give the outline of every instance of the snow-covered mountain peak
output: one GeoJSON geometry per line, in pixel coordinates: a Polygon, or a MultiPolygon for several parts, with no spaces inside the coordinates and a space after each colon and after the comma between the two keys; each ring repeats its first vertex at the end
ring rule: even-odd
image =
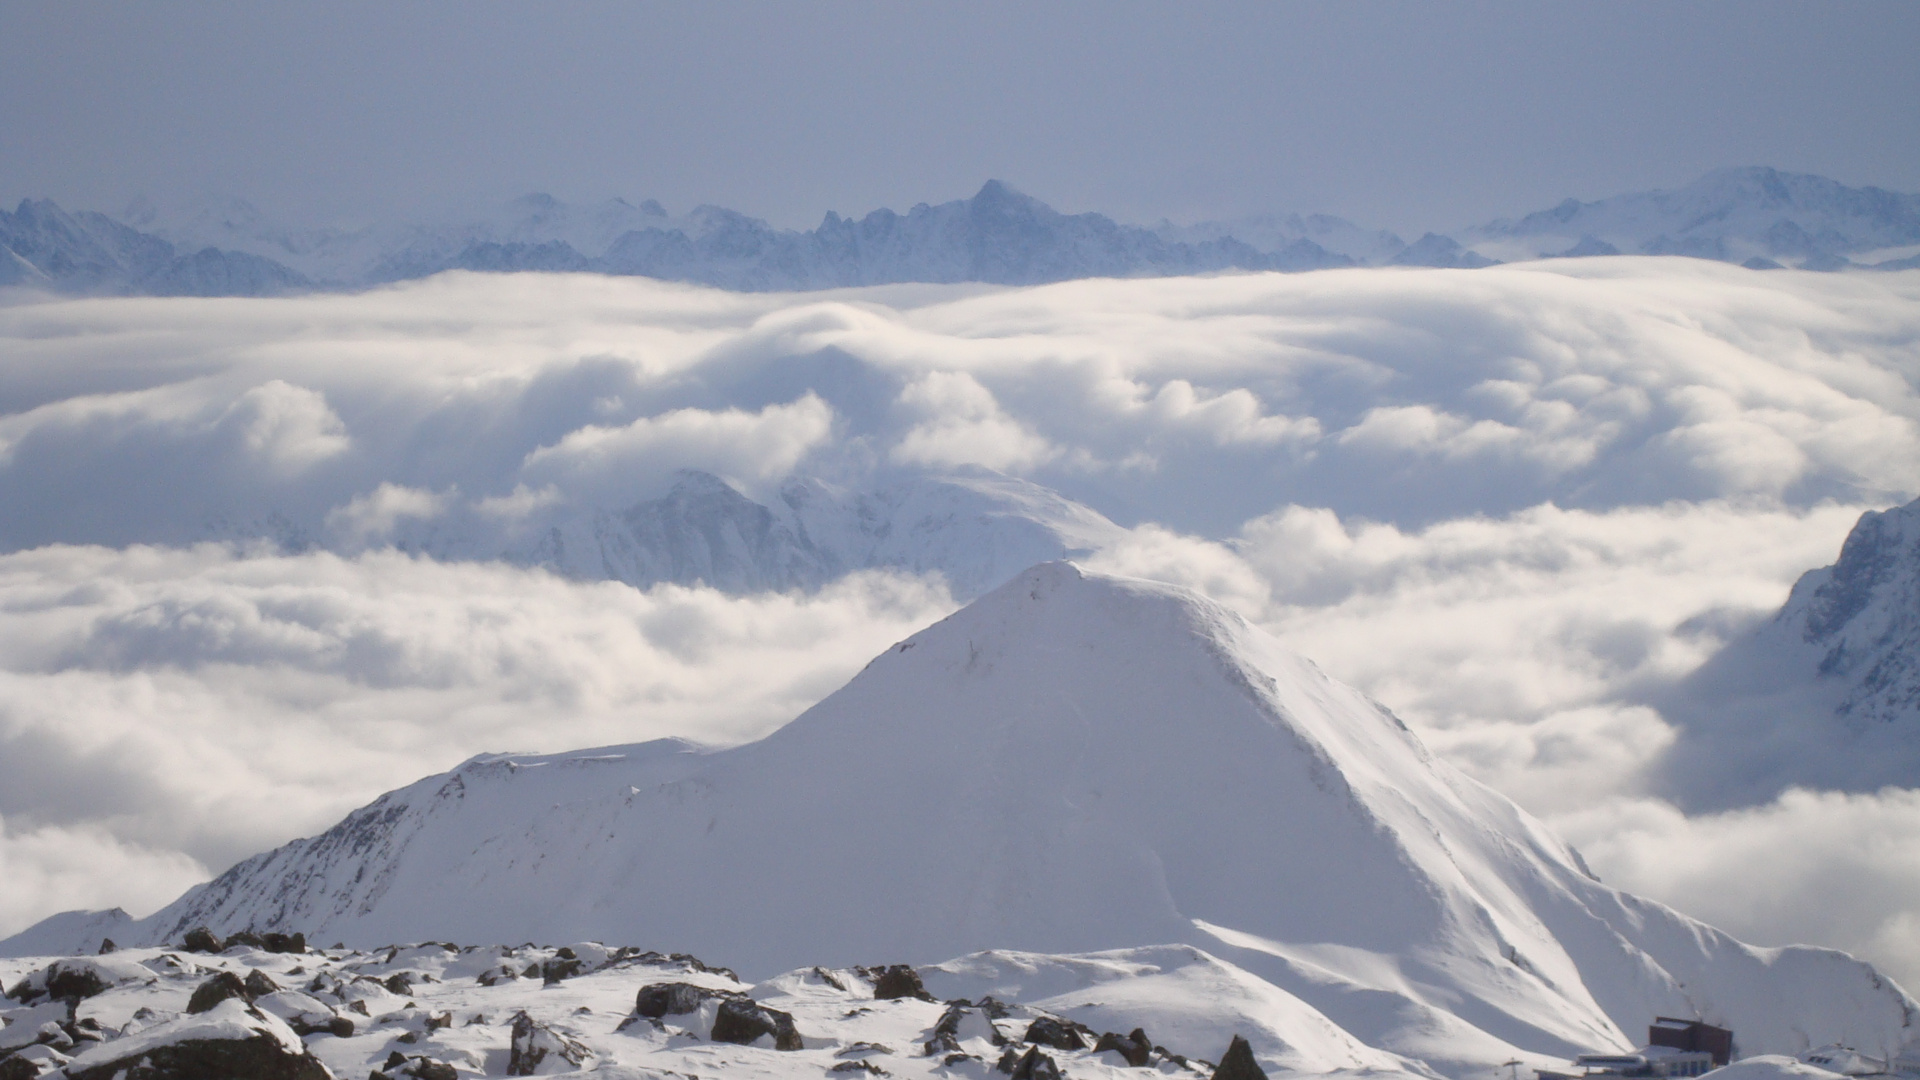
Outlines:
{"type": "Polygon", "coordinates": [[[952,616],[892,646],[845,686],[766,739],[718,751],[671,741],[559,754],[485,756],[385,796],[320,835],[247,860],[151,917],[113,932],[120,942],[174,942],[190,927],[280,929],[364,946],[399,941],[608,941],[720,958],[751,978],[817,963],[929,962],[991,949],[1057,954],[1168,944],[1199,948],[1268,984],[1253,997],[1338,1044],[1389,1050],[1456,1077],[1511,1058],[1626,1048],[1652,1015],[1697,1015],[1736,1027],[1749,1050],[1793,1050],[1800,1038],[1875,1045],[1893,1038],[1920,1008],[1862,963],[1821,949],[1761,950],[1593,880],[1570,849],[1512,803],[1433,758],[1391,714],[1218,605],[1178,587],[1101,575],[1059,560],[1029,568],[952,616]]]}

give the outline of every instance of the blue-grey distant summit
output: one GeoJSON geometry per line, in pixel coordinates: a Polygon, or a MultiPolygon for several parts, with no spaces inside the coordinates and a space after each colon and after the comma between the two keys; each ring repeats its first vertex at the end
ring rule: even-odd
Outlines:
{"type": "Polygon", "coordinates": [[[11,215],[0,210],[0,283],[78,294],[265,295],[312,289],[350,289],[426,277],[442,272],[584,272],[647,277],[746,291],[791,291],[911,282],[1025,285],[1095,277],[1150,277],[1233,271],[1302,271],[1349,266],[1391,265],[1472,269],[1513,260],[1626,254],[1691,256],[1756,267],[1904,269],[1920,265],[1920,197],[1764,168],[1721,169],[1678,191],[1657,190],[1559,206],[1450,235],[1430,231],[1413,241],[1323,215],[1287,215],[1147,228],[1118,222],[1098,213],[1065,214],[994,179],[970,198],[848,218],[830,211],[812,231],[783,230],[737,211],[706,204],[676,217],[652,200],[579,206],[538,194],[518,198],[490,215],[457,222],[309,229],[280,226],[239,200],[215,200],[167,212],[139,203],[117,219],[95,212],[70,213],[45,200],[23,202],[11,215]]]}

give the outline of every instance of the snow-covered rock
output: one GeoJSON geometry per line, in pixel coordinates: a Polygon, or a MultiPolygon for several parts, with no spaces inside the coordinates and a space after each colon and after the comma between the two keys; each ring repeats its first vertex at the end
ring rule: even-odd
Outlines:
{"type": "MultiPolygon", "coordinates": [[[[1456,1077],[1517,1056],[1537,1061],[1630,1046],[1653,1015],[1696,1015],[1736,1030],[1748,1051],[1801,1049],[1804,1039],[1871,1045],[1897,1041],[1920,1007],[1866,964],[1818,948],[1759,949],[1591,878],[1573,851],[1509,801],[1437,760],[1393,716],[1219,606],[1175,587],[1095,575],[1055,562],[1034,568],[877,658],[848,685],[763,741],[713,752],[670,741],[557,755],[489,755],[385,796],[325,833],[245,861],[139,924],[139,941],[168,943],[193,926],[302,928],[315,941],[631,939],[728,958],[749,974],[888,959],[922,963],[993,948],[1057,954],[1176,944],[1183,950],[1147,958],[1167,986],[1198,985],[1251,1002],[1293,1053],[1342,1070],[1382,1050],[1456,1077]],[[1209,967],[1229,962],[1251,981],[1209,967]]],[[[1015,957],[951,971],[1044,1000],[1096,1005],[1110,993],[1094,963],[1038,965],[1031,979],[1015,957]]]]}
{"type": "Polygon", "coordinates": [[[117,1039],[108,1040],[78,1054],[63,1067],[69,1080],[104,1080],[124,1076],[131,1080],[202,1080],[213,1077],[246,1077],[250,1080],[332,1080],[333,1074],[315,1057],[285,1023],[238,1000],[229,1000],[205,1013],[183,1016],[117,1039]]]}
{"type": "Polygon", "coordinates": [[[1661,702],[1663,712],[1680,725],[1681,736],[1667,759],[1667,783],[1676,797],[1697,807],[1762,803],[1792,784],[1839,790],[1875,790],[1886,784],[1911,786],[1920,775],[1920,500],[1900,507],[1864,513],[1845,541],[1836,564],[1804,573],[1778,614],[1731,643],[1661,702]]]}

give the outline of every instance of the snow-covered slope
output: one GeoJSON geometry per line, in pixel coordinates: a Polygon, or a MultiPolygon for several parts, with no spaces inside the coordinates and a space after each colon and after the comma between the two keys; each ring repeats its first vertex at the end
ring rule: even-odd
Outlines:
{"type": "Polygon", "coordinates": [[[1871,187],[1854,189],[1823,177],[1759,167],[1719,169],[1682,188],[1626,194],[1586,203],[1570,199],[1553,208],[1488,224],[1470,236],[1481,250],[1504,258],[1596,253],[1608,246],[1627,253],[1686,255],[1739,262],[1754,259],[1778,260],[1808,269],[1827,270],[1846,265],[1851,254],[1870,264],[1880,261],[1867,253],[1920,244],[1920,195],[1895,193],[1871,187]]]}
{"type": "Polygon", "coordinates": [[[1866,965],[1829,950],[1756,950],[1666,908],[1607,888],[1586,873],[1577,855],[1512,803],[1435,759],[1393,716],[1217,605],[1174,587],[1089,574],[1066,562],[1036,566],[953,616],[891,648],[844,688],[761,742],[715,752],[672,741],[546,756],[489,755],[385,796],[325,833],[250,859],[127,930],[130,939],[159,944],[194,926],[300,929],[315,939],[365,945],[407,940],[625,940],[725,957],[754,977],[809,963],[924,962],[993,948],[1062,953],[1164,944],[1194,944],[1260,978],[1357,1041],[1460,1075],[1509,1058],[1628,1047],[1652,1015],[1698,1015],[1736,1028],[1747,1051],[1798,1049],[1807,1040],[1897,1044],[1917,1007],[1866,965]]]}
{"type": "Polygon", "coordinates": [[[1715,807],[1765,801],[1792,784],[1855,791],[1920,784],[1920,500],[1891,510],[1864,513],[1845,541],[1836,564],[1803,574],[1776,616],[1726,647],[1660,704],[1683,731],[1667,764],[1668,782],[1677,798],[1695,805],[1715,807]]]}

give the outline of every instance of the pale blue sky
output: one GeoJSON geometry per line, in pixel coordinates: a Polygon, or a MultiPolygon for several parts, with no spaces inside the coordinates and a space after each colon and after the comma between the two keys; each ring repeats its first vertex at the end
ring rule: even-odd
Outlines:
{"type": "Polygon", "coordinates": [[[1097,209],[1132,221],[1320,209],[1400,229],[1447,228],[1559,201],[1683,183],[1718,165],[1765,164],[1897,189],[1920,190],[1920,4],[1701,0],[1693,3],[751,4],[25,4],[0,5],[0,200],[47,194],[68,205],[118,209],[134,194],[238,193],[271,210],[320,218],[386,216],[543,190],[571,199],[658,198],[674,211],[713,201],[798,227],[833,209],[845,214],[964,196],[995,176],[1066,209],[1097,209]]]}

